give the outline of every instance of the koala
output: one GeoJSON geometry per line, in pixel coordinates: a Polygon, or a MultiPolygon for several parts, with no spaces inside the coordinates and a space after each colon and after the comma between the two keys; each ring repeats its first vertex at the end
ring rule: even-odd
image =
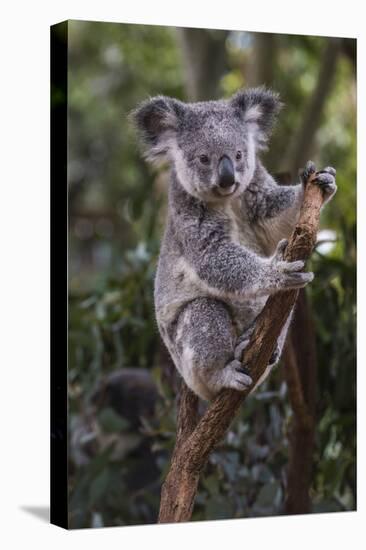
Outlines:
{"type": "MultiPolygon", "coordinates": [[[[212,400],[222,388],[255,389],[267,376],[280,357],[291,319],[290,315],[278,340],[277,348],[261,380],[254,386],[250,374],[240,360],[247,346],[257,318],[271,294],[291,289],[300,289],[313,280],[313,273],[303,272],[304,261],[284,262],[283,253],[298,218],[307,177],[316,171],[313,162],[308,162],[297,185],[279,186],[260,161],[260,152],[265,149],[277,115],[282,105],[277,94],[264,88],[242,89],[229,99],[189,103],[162,96],[152,98],[144,102],[131,114],[145,148],[146,158],[152,162],[168,162],[171,170],[167,220],[156,273],[154,293],[156,317],[161,336],[179,372],[190,389],[204,400],[212,400]]],[[[329,167],[316,173],[316,181],[322,190],[325,204],[336,192],[335,169],[329,167]]]]}

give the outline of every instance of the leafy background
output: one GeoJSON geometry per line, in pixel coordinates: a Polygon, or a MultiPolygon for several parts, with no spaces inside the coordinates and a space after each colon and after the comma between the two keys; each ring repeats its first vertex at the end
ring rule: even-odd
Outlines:
{"type": "MultiPolygon", "coordinates": [[[[175,436],[176,395],[179,381],[159,337],[153,311],[153,280],[166,207],[167,173],[154,171],[142,161],[135,134],[126,117],[139,101],[159,93],[190,101],[229,95],[242,86],[265,84],[279,91],[286,105],[264,162],[275,173],[290,173],[295,182],[299,168],[311,157],[319,167],[333,165],[337,168],[338,194],[323,214],[320,241],[310,263],[317,277],[307,291],[316,337],[317,359],[316,404],[316,435],[310,495],[312,512],[354,510],[356,505],[355,463],[356,445],[355,416],[355,306],[356,107],[355,40],[347,39],[171,28],[166,27],[73,21],[68,24],[69,52],[68,110],[69,116],[69,378],[69,527],[95,527],[156,522],[160,488],[166,472],[175,436]]],[[[250,517],[284,514],[291,414],[283,366],[246,402],[224,441],[211,456],[201,481],[192,520],[250,517]]]]}

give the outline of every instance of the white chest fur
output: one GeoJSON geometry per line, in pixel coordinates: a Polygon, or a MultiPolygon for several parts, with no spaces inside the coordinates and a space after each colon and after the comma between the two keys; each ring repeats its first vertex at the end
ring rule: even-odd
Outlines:
{"type": "Polygon", "coordinates": [[[261,241],[258,237],[257,227],[247,219],[245,219],[245,215],[242,210],[240,202],[229,202],[225,207],[225,213],[229,220],[230,226],[230,234],[232,241],[256,252],[261,255],[264,253],[263,247],[261,241]]]}

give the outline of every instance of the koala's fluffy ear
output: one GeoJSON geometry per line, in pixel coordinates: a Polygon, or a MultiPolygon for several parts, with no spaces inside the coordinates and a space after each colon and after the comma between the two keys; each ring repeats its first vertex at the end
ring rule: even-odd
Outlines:
{"type": "Polygon", "coordinates": [[[136,127],[147,150],[146,155],[149,161],[158,161],[163,159],[167,154],[184,115],[185,107],[183,103],[175,99],[163,96],[158,96],[143,102],[136,110],[131,113],[131,118],[136,127]]]}
{"type": "Polygon", "coordinates": [[[237,114],[243,122],[252,126],[259,147],[264,148],[269,137],[278,113],[284,104],[279,99],[279,94],[261,87],[238,91],[231,99],[230,102],[237,114]]]}

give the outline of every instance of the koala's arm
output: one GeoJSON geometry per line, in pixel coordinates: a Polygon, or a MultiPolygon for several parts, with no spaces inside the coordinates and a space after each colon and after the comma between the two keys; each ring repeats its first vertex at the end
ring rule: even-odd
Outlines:
{"type": "Polygon", "coordinates": [[[301,288],[313,279],[313,274],[300,272],[304,265],[303,261],[291,262],[284,262],[283,257],[283,251],[288,241],[283,240],[278,245],[275,254],[269,258],[262,257],[250,250],[232,241],[221,220],[197,221],[197,219],[187,220],[181,224],[176,218],[176,233],[179,237],[185,259],[193,270],[195,274],[211,291],[238,298],[271,294],[277,291],[293,288],[301,288]]]}
{"type": "Polygon", "coordinates": [[[272,231],[276,231],[277,227],[279,232],[277,240],[290,235],[298,220],[304,194],[304,184],[300,183],[296,185],[284,186],[277,184],[270,174],[263,170],[260,175],[251,184],[246,194],[245,199],[246,205],[255,220],[264,223],[268,222],[268,228],[272,231]]]}
{"type": "MultiPolygon", "coordinates": [[[[285,186],[277,184],[271,175],[267,172],[263,166],[259,166],[256,172],[256,175],[249,187],[249,189],[245,196],[245,201],[251,212],[253,217],[258,221],[264,223],[268,230],[277,242],[281,238],[289,236],[294,228],[299,218],[300,209],[303,201],[304,189],[306,183],[310,175],[315,172],[315,166],[310,160],[301,174],[301,183],[295,185],[285,186]]],[[[336,171],[333,167],[328,167],[323,170],[316,173],[317,177],[316,181],[323,191],[324,205],[332,198],[337,189],[335,178],[336,171]]]]}

